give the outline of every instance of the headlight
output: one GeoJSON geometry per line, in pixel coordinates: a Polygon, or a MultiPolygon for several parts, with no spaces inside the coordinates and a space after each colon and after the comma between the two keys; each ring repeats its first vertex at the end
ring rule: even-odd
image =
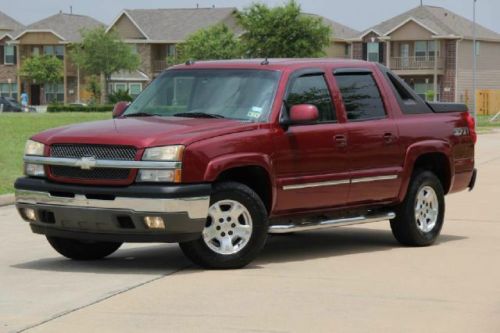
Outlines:
{"type": "Polygon", "coordinates": [[[38,177],[45,177],[45,173],[44,166],[35,164],[26,163],[24,166],[24,171],[25,175],[29,176],[38,177]]]}
{"type": "Polygon", "coordinates": [[[184,149],[184,146],[180,145],[173,145],[171,146],[158,147],[150,148],[146,149],[143,156],[142,160],[153,161],[181,161],[184,149]]]}
{"type": "Polygon", "coordinates": [[[166,182],[179,183],[181,180],[181,169],[169,170],[160,170],[142,169],[138,171],[137,180],[139,182],[166,182]]]}
{"type": "Polygon", "coordinates": [[[31,155],[42,156],[44,155],[44,151],[45,145],[41,143],[31,140],[27,140],[25,147],[25,155],[31,155]]]}

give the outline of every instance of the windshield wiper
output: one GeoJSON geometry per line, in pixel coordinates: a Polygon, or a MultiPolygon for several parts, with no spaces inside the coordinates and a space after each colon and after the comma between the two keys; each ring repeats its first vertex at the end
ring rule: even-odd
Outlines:
{"type": "Polygon", "coordinates": [[[146,117],[159,116],[158,114],[154,114],[143,112],[137,112],[139,113],[134,113],[125,115],[125,117],[146,117]]]}
{"type": "Polygon", "coordinates": [[[225,118],[224,116],[217,114],[208,113],[198,112],[186,112],[184,113],[178,113],[173,116],[178,117],[182,117],[201,118],[216,118],[221,119],[225,118]]]}

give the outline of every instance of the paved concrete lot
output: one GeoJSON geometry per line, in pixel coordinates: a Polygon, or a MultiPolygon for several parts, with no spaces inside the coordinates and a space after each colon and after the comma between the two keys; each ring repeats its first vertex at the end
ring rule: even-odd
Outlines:
{"type": "Polygon", "coordinates": [[[24,330],[31,332],[225,332],[381,332],[500,332],[500,134],[480,135],[477,162],[480,172],[476,191],[447,196],[447,216],[440,242],[429,248],[403,248],[393,240],[388,223],[383,223],[271,238],[264,252],[255,263],[246,269],[234,271],[203,271],[192,266],[184,257],[176,245],[128,245],[106,260],[95,262],[72,262],[57,255],[41,236],[33,235],[11,206],[0,208],[0,332],[13,332],[24,330]]]}

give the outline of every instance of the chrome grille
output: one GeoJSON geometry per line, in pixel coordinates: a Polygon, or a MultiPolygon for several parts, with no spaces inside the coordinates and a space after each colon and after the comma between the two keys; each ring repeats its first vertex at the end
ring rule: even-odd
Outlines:
{"type": "Polygon", "coordinates": [[[70,158],[95,157],[95,159],[114,160],[135,160],[136,150],[134,147],[122,146],[100,145],[64,144],[51,145],[50,155],[53,157],[70,158]]]}
{"type": "MultiPolygon", "coordinates": [[[[50,157],[69,158],[93,157],[98,160],[119,160],[124,161],[135,160],[136,150],[134,147],[123,146],[101,145],[69,144],[57,144],[51,146],[50,153],[50,157]]],[[[130,169],[106,168],[99,168],[88,170],[83,170],[77,167],[57,166],[50,166],[50,171],[52,176],[72,179],[89,180],[109,180],[113,181],[122,180],[127,180],[131,171],[130,169]]]]}
{"type": "Polygon", "coordinates": [[[79,168],[62,166],[51,166],[51,172],[53,176],[59,177],[79,179],[110,180],[126,180],[130,173],[130,169],[99,168],[90,170],[83,170],[79,168]]]}

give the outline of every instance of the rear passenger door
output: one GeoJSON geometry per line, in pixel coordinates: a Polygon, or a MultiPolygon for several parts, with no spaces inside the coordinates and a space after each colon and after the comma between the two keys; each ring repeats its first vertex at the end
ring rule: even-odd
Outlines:
{"type": "Polygon", "coordinates": [[[368,69],[341,69],[333,72],[340,93],[347,119],[346,129],[347,135],[347,156],[351,182],[350,192],[348,198],[348,204],[366,204],[384,201],[390,201],[396,198],[400,189],[403,154],[400,145],[397,124],[387,111],[389,105],[388,101],[384,102],[379,85],[381,78],[374,72],[368,69]]]}

